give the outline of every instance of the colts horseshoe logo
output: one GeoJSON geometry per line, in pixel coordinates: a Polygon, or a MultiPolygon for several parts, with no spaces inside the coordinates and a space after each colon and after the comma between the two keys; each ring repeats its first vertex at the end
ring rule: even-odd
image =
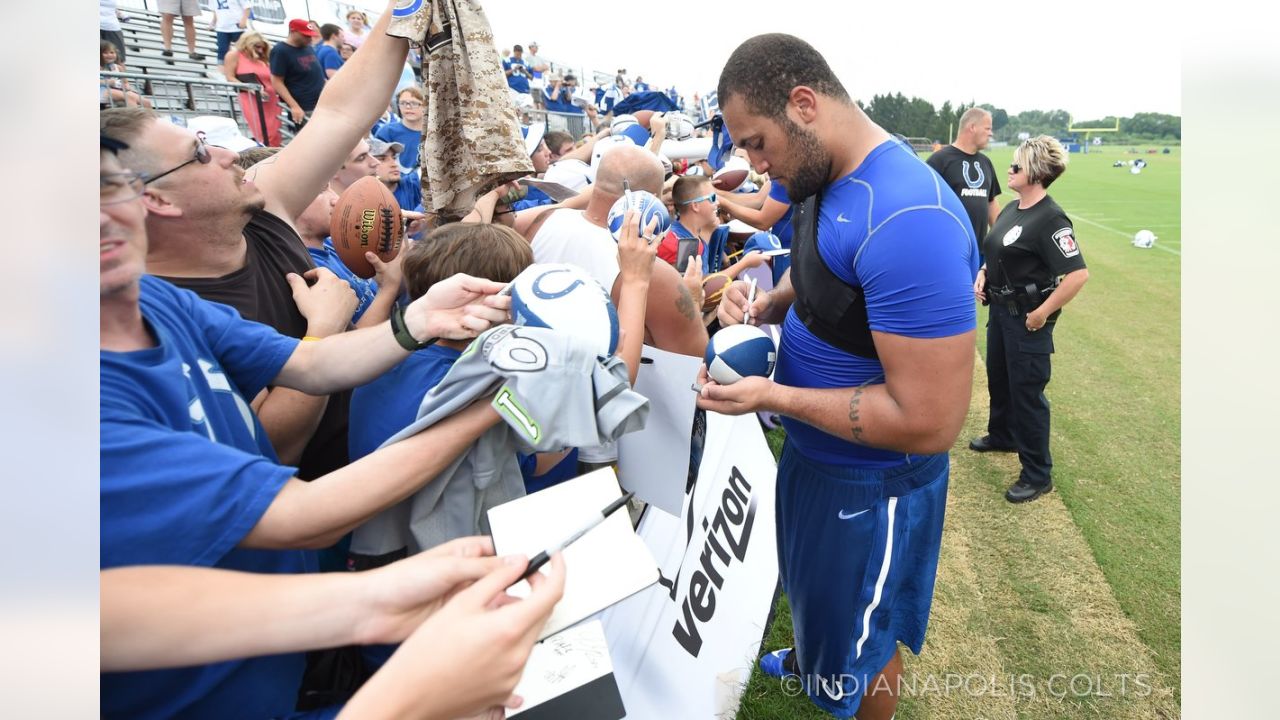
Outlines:
{"type": "Polygon", "coordinates": [[[962,165],[962,173],[967,186],[970,188],[980,188],[984,185],[985,179],[985,175],[981,165],[977,162],[972,162],[965,160],[962,165]],[[976,179],[970,178],[970,170],[971,164],[977,175],[976,179]]]}

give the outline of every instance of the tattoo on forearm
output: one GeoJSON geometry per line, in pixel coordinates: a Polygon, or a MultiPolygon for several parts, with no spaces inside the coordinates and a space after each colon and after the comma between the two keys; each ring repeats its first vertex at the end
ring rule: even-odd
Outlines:
{"type": "Polygon", "coordinates": [[[851,431],[851,435],[853,442],[862,443],[862,439],[863,429],[860,423],[860,410],[859,406],[864,390],[861,386],[855,389],[850,401],[849,408],[849,419],[852,424],[851,431]]]}
{"type": "Polygon", "coordinates": [[[679,286],[679,295],[676,301],[676,308],[683,316],[692,321],[699,319],[699,314],[689,290],[682,282],[679,286]]]}

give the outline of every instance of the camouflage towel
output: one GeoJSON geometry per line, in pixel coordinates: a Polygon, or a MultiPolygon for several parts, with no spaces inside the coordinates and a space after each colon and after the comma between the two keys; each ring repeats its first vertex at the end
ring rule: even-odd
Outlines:
{"type": "Polygon", "coordinates": [[[439,213],[441,222],[459,219],[470,211],[478,197],[501,184],[532,173],[534,169],[525,150],[519,124],[486,15],[476,0],[398,0],[386,33],[422,46],[427,110],[420,150],[422,161],[422,192],[427,209],[439,213]]]}

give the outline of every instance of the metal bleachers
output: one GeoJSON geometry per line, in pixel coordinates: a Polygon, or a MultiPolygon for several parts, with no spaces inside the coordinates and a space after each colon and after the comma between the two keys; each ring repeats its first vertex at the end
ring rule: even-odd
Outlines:
{"type": "MultiPolygon", "coordinates": [[[[100,73],[103,78],[118,77],[126,78],[132,89],[150,100],[158,113],[178,119],[206,115],[215,115],[233,118],[240,125],[242,134],[252,138],[238,100],[238,93],[245,90],[257,93],[261,99],[266,99],[258,85],[226,81],[216,58],[216,34],[201,23],[196,22],[196,52],[205,55],[205,60],[193,60],[188,55],[181,21],[175,22],[172,45],[173,57],[160,55],[163,48],[160,13],[143,9],[128,8],[129,20],[121,24],[127,55],[125,64],[128,73],[100,73]]],[[[263,32],[272,43],[283,41],[281,36],[263,32]]],[[[281,129],[285,140],[291,139],[287,121],[281,129]]]]}

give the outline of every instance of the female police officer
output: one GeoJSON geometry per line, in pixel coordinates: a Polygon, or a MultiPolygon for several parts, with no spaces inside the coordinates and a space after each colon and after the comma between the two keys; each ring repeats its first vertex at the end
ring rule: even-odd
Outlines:
{"type": "Polygon", "coordinates": [[[1017,451],[1022,467],[1019,479],[1006,492],[1006,500],[1017,503],[1029,501],[1052,489],[1049,443],[1050,409],[1044,390],[1050,379],[1053,328],[1061,310],[1078,292],[1089,276],[1068,217],[1046,190],[1065,170],[1069,158],[1058,140],[1044,135],[1024,141],[1015,152],[1006,185],[1019,196],[1019,202],[1007,204],[984,239],[985,264],[979,271],[974,286],[975,296],[990,307],[987,335],[987,370],[990,399],[988,434],[969,442],[972,451],[1017,451]]]}

